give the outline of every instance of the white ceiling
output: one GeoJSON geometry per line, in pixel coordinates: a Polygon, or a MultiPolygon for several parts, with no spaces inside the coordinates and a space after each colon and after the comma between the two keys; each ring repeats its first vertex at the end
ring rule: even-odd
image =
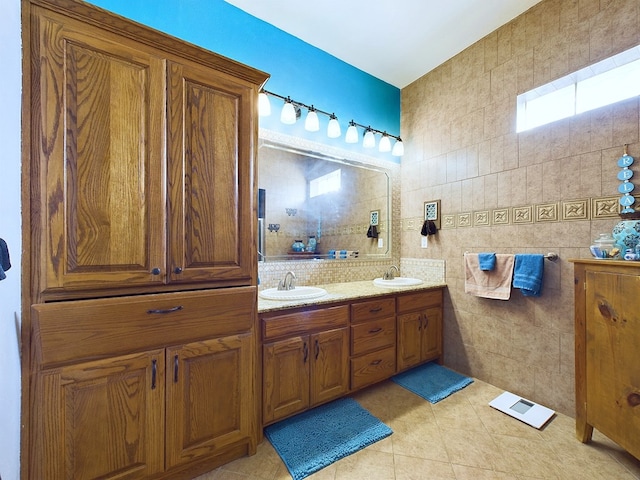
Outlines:
{"type": "Polygon", "coordinates": [[[229,3],[372,75],[401,89],[539,2],[540,0],[319,0],[312,1],[297,0],[224,0],[229,3]]]}

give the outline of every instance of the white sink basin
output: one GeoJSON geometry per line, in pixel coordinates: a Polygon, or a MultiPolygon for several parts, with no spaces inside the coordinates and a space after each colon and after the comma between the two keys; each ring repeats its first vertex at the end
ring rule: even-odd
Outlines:
{"type": "Polygon", "coordinates": [[[327,291],[322,288],[310,286],[298,286],[291,290],[279,290],[276,288],[270,288],[259,292],[259,297],[269,300],[292,301],[313,299],[322,297],[326,295],[327,291]]]}
{"type": "Polygon", "coordinates": [[[386,280],[382,278],[377,278],[373,280],[374,285],[381,287],[391,288],[395,288],[419,285],[424,282],[420,279],[408,277],[396,277],[391,280],[386,280]]]}

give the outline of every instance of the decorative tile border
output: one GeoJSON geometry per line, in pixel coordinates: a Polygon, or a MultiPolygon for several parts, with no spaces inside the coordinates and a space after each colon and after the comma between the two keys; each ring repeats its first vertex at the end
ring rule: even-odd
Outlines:
{"type": "Polygon", "coordinates": [[[562,201],[562,206],[561,215],[562,221],[573,220],[585,220],[589,219],[589,215],[590,209],[589,210],[590,203],[589,199],[581,199],[583,200],[562,201]]]}
{"type": "Polygon", "coordinates": [[[478,211],[474,212],[474,217],[473,222],[474,226],[488,226],[490,223],[489,210],[481,210],[483,211],[478,211]]]}
{"type": "Polygon", "coordinates": [[[618,197],[608,197],[604,198],[592,198],[592,218],[605,218],[614,217],[618,216],[620,210],[620,206],[618,201],[618,197]]]}
{"type": "Polygon", "coordinates": [[[510,210],[507,208],[496,209],[492,210],[492,225],[506,225],[510,224],[510,210]]]}
{"type": "Polygon", "coordinates": [[[528,205],[530,206],[526,206],[514,207],[512,209],[512,213],[513,223],[516,224],[533,223],[533,205],[528,205]]]}
{"type": "MultiPolygon", "coordinates": [[[[618,217],[621,208],[618,201],[619,197],[599,197],[570,200],[565,200],[558,202],[483,210],[442,215],[442,229],[463,228],[474,226],[522,224],[580,220],[588,220],[618,217]]],[[[636,197],[636,202],[640,203],[640,197],[636,197]]],[[[404,223],[409,219],[403,219],[404,223]]]]}
{"type": "Polygon", "coordinates": [[[464,213],[459,213],[457,216],[457,226],[460,227],[468,227],[472,226],[471,213],[472,212],[466,212],[464,213]]]}
{"type": "Polygon", "coordinates": [[[455,223],[456,216],[452,214],[442,215],[442,229],[456,228],[456,221],[455,223]]]}
{"type": "Polygon", "coordinates": [[[535,222],[554,222],[558,220],[558,203],[550,203],[548,204],[535,204],[535,222]]]}

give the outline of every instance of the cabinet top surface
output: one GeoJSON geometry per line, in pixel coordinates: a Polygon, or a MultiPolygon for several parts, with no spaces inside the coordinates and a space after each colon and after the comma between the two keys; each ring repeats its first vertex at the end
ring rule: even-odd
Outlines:
{"type": "Polygon", "coordinates": [[[423,291],[447,287],[445,283],[441,283],[425,282],[419,285],[397,288],[384,288],[375,286],[371,280],[320,285],[316,285],[327,291],[327,295],[319,298],[308,300],[280,301],[268,300],[258,297],[258,313],[262,313],[308,306],[327,304],[345,301],[351,301],[359,299],[368,299],[386,295],[393,295],[411,292],[423,291]]]}

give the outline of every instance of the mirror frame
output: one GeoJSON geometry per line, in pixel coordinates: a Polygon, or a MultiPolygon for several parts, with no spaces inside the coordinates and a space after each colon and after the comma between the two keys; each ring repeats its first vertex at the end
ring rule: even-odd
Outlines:
{"type": "MultiPolygon", "coordinates": [[[[388,246],[382,254],[369,254],[352,260],[361,262],[385,260],[383,261],[395,260],[399,258],[400,233],[399,229],[393,227],[398,224],[400,216],[400,194],[399,190],[400,176],[400,165],[373,157],[316,142],[303,138],[290,136],[274,131],[260,128],[258,147],[256,154],[256,178],[259,171],[259,149],[264,145],[303,155],[307,155],[324,160],[334,161],[379,171],[387,175],[389,183],[388,208],[388,216],[386,234],[388,246]]],[[[302,260],[287,258],[283,255],[263,256],[259,253],[259,263],[282,262],[298,262],[302,260]]],[[[344,261],[322,257],[313,259],[313,261],[334,262],[344,261]]]]}

